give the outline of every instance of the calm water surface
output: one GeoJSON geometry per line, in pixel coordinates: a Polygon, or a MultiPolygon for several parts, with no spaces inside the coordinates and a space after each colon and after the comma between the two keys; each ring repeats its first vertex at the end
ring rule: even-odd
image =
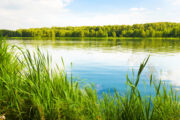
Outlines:
{"type": "Polygon", "coordinates": [[[145,89],[144,84],[149,84],[149,77],[151,73],[153,74],[155,79],[161,79],[166,82],[172,84],[174,89],[178,89],[179,91],[180,85],[180,40],[172,40],[152,39],[148,40],[144,39],[115,39],[97,39],[66,39],[68,40],[63,39],[59,40],[11,40],[7,41],[11,44],[14,44],[33,50],[38,46],[44,51],[48,51],[52,56],[54,63],[61,65],[61,57],[63,58],[68,74],[72,73],[74,77],[74,80],[78,80],[85,81],[88,83],[94,83],[97,90],[100,95],[103,92],[113,92],[114,87],[115,88],[122,92],[126,89],[126,75],[128,74],[131,79],[133,79],[133,70],[136,76],[139,66],[142,61],[149,55],[151,56],[147,66],[145,70],[142,75],[142,78],[138,87],[142,93],[146,94],[152,91],[146,87],[145,89]],[[70,67],[72,62],[72,68],[70,67]]]}

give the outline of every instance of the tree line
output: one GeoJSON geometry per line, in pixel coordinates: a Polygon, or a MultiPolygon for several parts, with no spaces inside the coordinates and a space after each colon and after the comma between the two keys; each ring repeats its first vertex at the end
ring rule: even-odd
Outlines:
{"type": "Polygon", "coordinates": [[[0,31],[3,36],[12,37],[180,37],[180,23],[158,22],[160,23],[135,24],[133,25],[116,25],[96,26],[91,26],[71,27],[57,27],[45,28],[47,27],[41,28],[19,29],[15,30],[0,30],[0,31]]]}

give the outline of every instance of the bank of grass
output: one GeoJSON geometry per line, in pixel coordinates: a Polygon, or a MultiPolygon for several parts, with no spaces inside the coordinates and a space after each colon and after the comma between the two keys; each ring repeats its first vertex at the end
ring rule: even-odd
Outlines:
{"type": "Polygon", "coordinates": [[[141,39],[150,40],[180,40],[180,37],[10,37],[7,39],[14,40],[133,40],[131,39],[136,40],[143,40],[141,39]]]}
{"type": "Polygon", "coordinates": [[[38,49],[34,53],[30,53],[30,51],[21,49],[16,47],[8,46],[4,40],[0,40],[0,115],[5,115],[6,119],[11,120],[19,119],[26,120],[97,120],[166,120],[180,120],[180,96],[172,89],[168,91],[161,83],[161,81],[157,84],[154,80],[150,79],[149,84],[155,88],[156,92],[156,96],[141,96],[141,92],[137,88],[140,78],[142,72],[149,58],[149,56],[140,66],[139,71],[135,81],[131,80],[127,77],[127,84],[129,87],[129,91],[122,97],[115,89],[115,94],[113,95],[106,93],[103,94],[104,97],[98,98],[96,90],[89,86],[81,87],[80,89],[79,83],[72,80],[68,80],[66,72],[63,70],[64,66],[57,66],[56,68],[52,67],[51,58],[48,54],[44,54],[38,49]],[[21,52],[14,53],[15,49],[21,52]]]}

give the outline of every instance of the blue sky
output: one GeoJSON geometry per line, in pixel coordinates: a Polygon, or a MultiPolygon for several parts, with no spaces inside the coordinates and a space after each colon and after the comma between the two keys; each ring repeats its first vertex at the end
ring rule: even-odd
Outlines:
{"type": "Polygon", "coordinates": [[[41,27],[64,26],[72,26],[93,25],[113,25],[132,24],[141,23],[166,21],[173,22],[180,22],[180,0],[0,0],[0,29],[13,29],[37,27],[41,27]]]}
{"type": "Polygon", "coordinates": [[[93,12],[119,12],[127,10],[134,7],[139,8],[143,7],[148,8],[153,8],[160,7],[158,6],[162,3],[165,4],[162,2],[161,1],[163,0],[156,1],[158,0],[75,0],[71,2],[73,3],[71,4],[70,4],[68,8],[75,12],[93,12]]]}

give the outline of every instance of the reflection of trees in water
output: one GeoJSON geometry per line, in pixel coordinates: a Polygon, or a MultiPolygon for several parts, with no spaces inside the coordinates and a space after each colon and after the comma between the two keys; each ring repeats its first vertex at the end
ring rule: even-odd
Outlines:
{"type": "Polygon", "coordinates": [[[175,52],[179,52],[180,48],[180,41],[176,40],[168,40],[158,39],[154,39],[148,40],[143,39],[139,40],[124,40],[121,45],[123,49],[124,48],[130,49],[136,52],[144,52],[142,51],[149,52],[154,52],[152,53],[161,52],[169,52],[167,53],[175,52]]]}
{"type": "Polygon", "coordinates": [[[128,50],[135,52],[144,52],[161,53],[165,52],[166,53],[171,53],[180,52],[180,42],[179,40],[171,39],[110,39],[104,38],[106,39],[85,38],[81,38],[83,39],[77,38],[60,38],[57,40],[50,40],[47,38],[44,40],[28,40],[24,41],[25,43],[33,45],[51,46],[56,47],[64,47],[69,49],[74,48],[81,48],[88,49],[99,48],[103,50],[107,50],[124,51],[130,51],[128,50]]]}

